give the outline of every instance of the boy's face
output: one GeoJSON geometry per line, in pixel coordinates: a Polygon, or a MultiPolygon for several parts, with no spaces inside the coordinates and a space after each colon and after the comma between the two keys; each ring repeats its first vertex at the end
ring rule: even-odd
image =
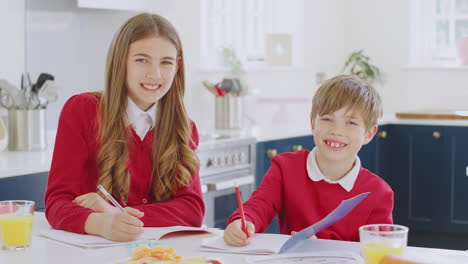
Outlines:
{"type": "Polygon", "coordinates": [[[317,149],[318,160],[329,161],[343,161],[354,162],[356,156],[362,145],[368,144],[377,131],[377,126],[374,126],[367,130],[362,114],[358,111],[354,111],[346,106],[334,112],[322,116],[318,115],[313,119],[311,121],[312,132],[317,149]]]}

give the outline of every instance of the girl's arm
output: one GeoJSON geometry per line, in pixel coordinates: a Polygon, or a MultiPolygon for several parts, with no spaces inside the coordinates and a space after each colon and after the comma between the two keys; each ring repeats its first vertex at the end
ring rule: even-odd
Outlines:
{"type": "Polygon", "coordinates": [[[89,144],[86,135],[94,125],[91,120],[96,118],[88,116],[94,112],[96,114],[97,101],[89,94],[82,94],[74,96],[67,101],[62,110],[60,115],[51,168],[48,178],[48,182],[45,199],[46,211],[46,216],[52,227],[78,233],[84,233],[84,223],[93,210],[77,205],[71,201],[76,197],[85,193],[96,191],[96,173],[89,170],[90,166],[89,161],[89,144]]]}
{"type": "Polygon", "coordinates": [[[196,172],[190,184],[186,187],[179,189],[171,200],[166,202],[134,206],[132,207],[140,211],[144,212],[144,216],[140,218],[144,223],[145,227],[179,226],[202,226],[205,208],[202,195],[199,176],[196,172]]]}

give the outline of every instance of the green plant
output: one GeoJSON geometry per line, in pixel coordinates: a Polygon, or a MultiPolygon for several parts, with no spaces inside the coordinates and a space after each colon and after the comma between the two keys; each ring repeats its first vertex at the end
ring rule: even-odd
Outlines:
{"type": "Polygon", "coordinates": [[[223,47],[221,53],[222,51],[222,55],[224,64],[230,68],[233,75],[238,77],[244,74],[245,72],[242,63],[238,58],[235,51],[232,48],[228,47],[223,47]]]}
{"type": "Polygon", "coordinates": [[[359,50],[352,53],[351,54],[346,61],[342,71],[351,74],[355,75],[366,81],[370,83],[377,81],[381,82],[381,74],[379,69],[377,66],[370,64],[370,57],[364,54],[363,50],[359,50]]]}

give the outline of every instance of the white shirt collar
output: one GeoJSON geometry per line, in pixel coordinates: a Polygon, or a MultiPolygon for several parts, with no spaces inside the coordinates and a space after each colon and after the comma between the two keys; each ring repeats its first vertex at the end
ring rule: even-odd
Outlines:
{"type": "Polygon", "coordinates": [[[127,112],[128,123],[132,126],[142,140],[146,134],[150,129],[154,127],[156,116],[157,106],[157,102],[149,109],[146,112],[141,110],[133,101],[130,97],[128,97],[127,106],[126,112],[127,112]]]}
{"type": "Polygon", "coordinates": [[[311,180],[316,181],[324,180],[329,183],[336,184],[340,184],[347,192],[351,191],[353,187],[359,173],[361,167],[361,163],[359,157],[357,156],[353,167],[344,177],[337,181],[332,181],[325,177],[319,169],[315,159],[316,151],[315,147],[309,154],[307,158],[307,169],[308,175],[311,180]]]}

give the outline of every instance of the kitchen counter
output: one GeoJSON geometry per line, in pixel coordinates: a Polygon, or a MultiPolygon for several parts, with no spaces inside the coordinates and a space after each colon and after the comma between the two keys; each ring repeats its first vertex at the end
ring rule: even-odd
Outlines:
{"type": "Polygon", "coordinates": [[[6,151],[0,152],[0,179],[10,177],[16,176],[25,175],[48,172],[50,169],[53,151],[53,145],[55,141],[55,131],[48,131],[47,138],[47,149],[42,151],[6,151]]]}
{"type": "MultiPolygon", "coordinates": [[[[50,169],[53,151],[53,146],[55,131],[48,132],[48,141],[49,145],[47,150],[35,152],[0,152],[0,178],[10,177],[37,173],[48,172],[50,169]]],[[[311,135],[310,125],[307,121],[303,124],[294,126],[292,125],[270,125],[266,127],[254,127],[242,132],[239,136],[244,137],[254,137],[260,142],[311,135]]],[[[412,118],[399,118],[388,115],[379,120],[379,125],[396,124],[419,125],[454,126],[468,126],[468,119],[440,119],[440,117],[436,119],[422,118],[415,118],[413,115],[412,118]]],[[[468,110],[465,114],[468,116],[468,110]]],[[[431,117],[429,114],[425,117],[431,117]]],[[[201,133],[200,138],[204,136],[201,133]]]]}
{"type": "Polygon", "coordinates": [[[468,110],[456,110],[436,109],[422,109],[418,110],[403,112],[397,112],[395,117],[402,119],[425,119],[448,120],[468,120],[468,110]]]}

